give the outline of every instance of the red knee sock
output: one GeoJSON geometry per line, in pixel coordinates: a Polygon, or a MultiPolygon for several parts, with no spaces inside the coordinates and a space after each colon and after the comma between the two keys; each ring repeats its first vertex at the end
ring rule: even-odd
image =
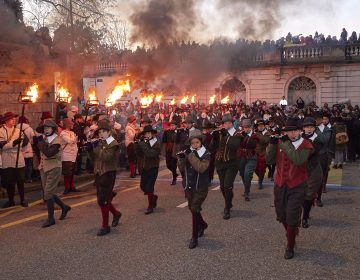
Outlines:
{"type": "Polygon", "coordinates": [[[153,207],[154,194],[153,193],[149,193],[147,194],[148,198],[148,209],[152,209],[153,207]]]}
{"type": "Polygon", "coordinates": [[[120,211],[117,210],[112,203],[107,204],[109,205],[109,210],[114,216],[118,216],[120,215],[120,211]]]}
{"type": "Polygon", "coordinates": [[[132,175],[135,175],[135,164],[131,163],[130,162],[129,167],[130,171],[132,175]]]}
{"type": "Polygon", "coordinates": [[[69,186],[71,189],[75,189],[74,182],[74,176],[72,175],[70,176],[69,177],[69,186]]]}
{"type": "Polygon", "coordinates": [[[109,217],[110,205],[108,204],[104,205],[102,205],[100,206],[102,215],[102,227],[104,228],[108,228],[109,226],[109,217]]]}
{"type": "Polygon", "coordinates": [[[295,238],[298,232],[297,227],[288,225],[287,228],[287,246],[289,249],[293,249],[295,245],[295,238]]]}
{"type": "Polygon", "coordinates": [[[64,186],[66,190],[70,189],[70,181],[69,177],[71,176],[64,175],[64,186]]]}

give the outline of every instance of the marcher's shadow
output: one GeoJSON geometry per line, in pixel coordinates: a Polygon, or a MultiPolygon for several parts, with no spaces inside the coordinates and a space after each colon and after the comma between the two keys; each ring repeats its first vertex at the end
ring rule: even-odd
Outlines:
{"type": "Polygon", "coordinates": [[[254,211],[242,210],[231,210],[231,217],[234,218],[252,218],[258,215],[256,214],[258,213],[252,212],[254,211]]]}
{"type": "Polygon", "coordinates": [[[325,208],[326,206],[327,205],[336,205],[353,204],[354,202],[354,200],[352,198],[348,197],[342,197],[340,198],[327,198],[323,200],[324,202],[325,208]]]}
{"type": "Polygon", "coordinates": [[[224,248],[224,243],[214,239],[210,239],[206,237],[206,232],[204,236],[204,237],[199,239],[199,249],[202,249],[210,251],[216,251],[220,250],[224,248]]]}
{"type": "Polygon", "coordinates": [[[296,258],[297,260],[302,261],[307,261],[321,266],[332,267],[341,267],[345,266],[347,262],[345,258],[341,255],[336,253],[322,251],[315,249],[301,248],[301,247],[295,250],[296,258]]]}
{"type": "MultiPolygon", "coordinates": [[[[154,209],[153,213],[149,215],[152,216],[150,215],[155,215],[161,213],[165,213],[166,211],[166,209],[165,208],[161,208],[157,207],[158,208],[154,209]]],[[[138,209],[139,214],[140,213],[144,213],[146,210],[146,208],[141,208],[143,209],[138,209]]]]}
{"type": "Polygon", "coordinates": [[[311,226],[323,227],[338,228],[347,228],[352,226],[352,224],[346,221],[340,220],[338,220],[322,219],[315,218],[311,220],[311,226]]]}

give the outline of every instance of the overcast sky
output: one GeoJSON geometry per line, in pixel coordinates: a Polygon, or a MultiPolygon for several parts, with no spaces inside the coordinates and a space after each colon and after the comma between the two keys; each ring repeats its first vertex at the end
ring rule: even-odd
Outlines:
{"type": "MultiPolygon", "coordinates": [[[[317,31],[326,35],[331,35],[339,37],[343,26],[347,29],[350,35],[352,31],[360,32],[359,16],[360,0],[298,0],[290,6],[286,5],[287,0],[283,0],[284,4],[280,9],[279,27],[273,30],[272,35],[265,35],[271,39],[278,39],[283,36],[285,37],[289,31],[294,35],[302,34],[305,35],[313,34],[317,31]]],[[[204,25],[200,28],[193,30],[193,39],[202,43],[220,36],[228,37],[235,39],[239,37],[236,26],[240,23],[234,15],[231,19],[224,17],[220,17],[217,8],[215,4],[225,0],[194,0],[196,4],[196,9],[203,21],[204,25]]],[[[118,4],[117,8],[110,11],[118,14],[121,19],[128,20],[129,15],[134,11],[133,7],[135,3],[143,3],[150,0],[117,0],[118,4]]],[[[255,11],[252,13],[258,13],[257,17],[261,17],[261,13],[255,11]]],[[[243,16],[242,11],[239,9],[239,17],[243,16]]],[[[129,28],[131,33],[131,23],[129,20],[129,28]]],[[[227,0],[228,3],[232,3],[231,0],[227,0]]],[[[262,0],[265,2],[274,0],[262,0]]],[[[25,2],[25,8],[27,8],[26,1],[25,2]]],[[[25,12],[25,16],[30,15],[25,12]]],[[[186,0],[177,0],[181,2],[186,0]]]]}

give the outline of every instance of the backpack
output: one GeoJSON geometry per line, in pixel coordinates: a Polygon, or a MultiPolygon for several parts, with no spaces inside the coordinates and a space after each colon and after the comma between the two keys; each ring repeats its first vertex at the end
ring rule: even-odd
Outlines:
{"type": "Polygon", "coordinates": [[[349,142],[349,138],[347,133],[345,132],[338,132],[340,133],[336,133],[336,144],[339,145],[345,144],[349,142]]]}

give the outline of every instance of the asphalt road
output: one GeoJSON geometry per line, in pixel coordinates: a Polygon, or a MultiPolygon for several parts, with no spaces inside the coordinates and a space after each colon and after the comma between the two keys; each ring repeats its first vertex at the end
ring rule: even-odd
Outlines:
{"type": "Polygon", "coordinates": [[[215,181],[204,204],[203,216],[209,225],[204,237],[199,240],[199,246],[192,251],[187,248],[191,233],[191,214],[184,204],[185,200],[180,181],[175,188],[169,185],[169,174],[163,167],[155,188],[159,197],[158,208],[154,214],[147,216],[143,214],[147,205],[147,200],[139,188],[139,178],[130,179],[127,173],[119,173],[116,184],[117,195],[113,202],[119,207],[123,214],[120,225],[105,237],[97,237],[96,233],[100,225],[100,212],[97,205],[92,184],[86,183],[80,186],[83,192],[69,195],[63,199],[74,208],[66,219],[47,229],[42,229],[41,225],[46,217],[46,207],[38,201],[32,202],[28,209],[18,207],[0,211],[0,279],[178,279],[360,279],[360,189],[354,188],[344,189],[332,188],[323,196],[324,208],[313,208],[310,229],[302,229],[297,240],[296,255],[293,260],[284,260],[283,255],[286,243],[284,229],[275,219],[274,207],[272,205],[272,189],[270,181],[262,191],[253,183],[252,202],[245,202],[242,196],[243,188],[240,182],[236,185],[232,217],[229,221],[222,220],[223,199],[215,181]]]}

